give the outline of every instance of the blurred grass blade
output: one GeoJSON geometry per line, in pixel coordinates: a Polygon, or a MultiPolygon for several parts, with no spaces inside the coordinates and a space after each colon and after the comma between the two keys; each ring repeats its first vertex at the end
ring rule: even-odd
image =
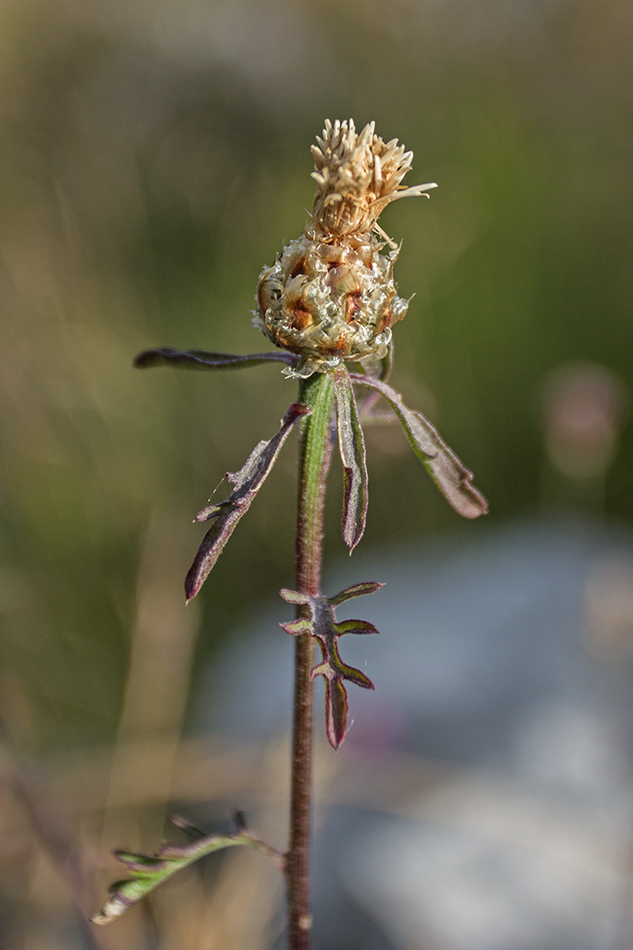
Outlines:
{"type": "Polygon", "coordinates": [[[276,850],[245,830],[241,830],[231,835],[219,835],[205,836],[183,847],[165,846],[154,857],[122,851],[114,852],[116,858],[124,864],[129,877],[112,885],[111,893],[102,910],[91,921],[96,924],[104,925],[119,917],[165,881],[187,866],[213,852],[236,846],[250,846],[268,855],[279,867],[283,867],[283,856],[276,850]]]}
{"type": "Polygon", "coordinates": [[[173,365],[193,369],[223,369],[254,366],[268,362],[282,362],[288,365],[294,365],[297,361],[297,357],[290,353],[279,351],[245,355],[237,355],[199,350],[181,351],[167,347],[144,350],[136,356],[133,362],[134,368],[147,368],[164,365],[173,365]]]}
{"type": "Polygon", "coordinates": [[[403,404],[401,395],[384,382],[359,374],[349,374],[352,381],[379,392],[395,411],[415,452],[422,461],[440,490],[451,505],[461,516],[468,518],[475,518],[487,512],[487,500],[471,485],[472,474],[452,451],[443,441],[435,429],[421,413],[411,410],[403,404]]]}
{"type": "Polygon", "coordinates": [[[359,421],[353,390],[347,369],[342,365],[332,370],[331,375],[336,404],[338,435],[340,453],[344,471],[344,500],[342,526],[343,538],[351,553],[361,539],[365,529],[368,501],[366,457],[363,433],[359,421]]]}
{"type": "Polygon", "coordinates": [[[255,448],[240,471],[228,474],[228,479],[235,487],[227,499],[219,504],[210,506],[197,513],[196,521],[215,520],[203,540],[185,580],[185,589],[187,602],[196,596],[238,523],[245,513],[271,470],[282,446],[295,422],[312,410],[302,404],[292,403],[284,416],[281,427],[277,434],[268,442],[262,441],[255,448]]]}

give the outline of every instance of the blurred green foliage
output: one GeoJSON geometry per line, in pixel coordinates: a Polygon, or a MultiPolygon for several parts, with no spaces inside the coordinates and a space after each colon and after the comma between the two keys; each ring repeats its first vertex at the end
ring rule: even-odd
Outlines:
{"type": "MultiPolygon", "coordinates": [[[[169,530],[151,534],[151,524],[175,525],[173,570],[162,582],[178,591],[202,534],[190,521],[226,472],[240,468],[256,441],[272,436],[295,390],[274,366],[215,374],[131,370],[134,353],[153,345],[246,352],[269,348],[249,324],[258,273],[304,225],[312,199],[310,145],[326,117],[370,121],[384,138],[399,137],[416,155],[409,183],[438,181],[430,201],[396,203],[380,221],[403,248],[396,272],[402,296],[414,295],[406,321],[396,328],[395,387],[427,414],[476,475],[475,483],[490,498],[491,520],[535,513],[576,496],[567,483],[549,478],[541,429],[541,394],[550,371],[575,359],[601,363],[631,386],[633,285],[632,71],[630,14],[619,0],[563,0],[546,5],[479,2],[469,5],[369,0],[214,3],[5,1],[0,12],[0,269],[2,313],[0,606],[4,628],[0,650],[4,703],[17,741],[36,751],[112,740],[116,733],[139,598],[138,568],[148,544],[171,545],[169,530]]],[[[195,670],[259,599],[293,582],[294,455],[289,446],[202,594],[203,620],[195,670]]],[[[368,433],[371,496],[365,547],[455,529],[457,518],[429,482],[398,430],[368,433]]],[[[633,521],[633,438],[625,427],[614,463],[591,501],[595,514],[633,521]]],[[[333,479],[326,554],[341,554],[339,480],[333,479]]]]}

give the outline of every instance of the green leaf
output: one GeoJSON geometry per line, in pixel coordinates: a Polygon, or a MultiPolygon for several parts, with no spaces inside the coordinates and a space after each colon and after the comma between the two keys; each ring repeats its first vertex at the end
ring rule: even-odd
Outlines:
{"type": "Polygon", "coordinates": [[[213,525],[205,535],[185,580],[185,589],[187,602],[197,595],[238,523],[247,511],[272,468],[282,446],[295,422],[311,411],[306,405],[292,403],[283,418],[281,428],[271,440],[259,442],[240,471],[226,475],[235,487],[227,499],[219,504],[209,506],[198,513],[196,521],[214,520],[213,525]]]}
{"type": "Polygon", "coordinates": [[[358,418],[356,404],[349,374],[345,366],[341,365],[330,371],[336,403],[338,436],[340,453],[344,472],[344,500],[342,526],[343,538],[351,553],[361,539],[365,529],[368,502],[366,457],[363,433],[358,418]]]}
{"type": "Polygon", "coordinates": [[[451,505],[461,516],[472,519],[488,512],[486,499],[471,485],[472,474],[452,451],[443,441],[435,429],[421,413],[411,410],[403,404],[401,395],[384,382],[359,374],[350,374],[351,380],[378,392],[383,396],[396,413],[415,452],[422,461],[440,490],[451,505]]]}
{"type": "MultiPolygon", "coordinates": [[[[119,917],[162,883],[187,866],[211,853],[228,848],[242,845],[252,847],[268,855],[283,871],[284,859],[282,854],[248,831],[241,829],[231,835],[215,835],[198,837],[195,841],[182,847],[164,846],[155,857],[120,850],[113,853],[124,864],[129,875],[127,879],[115,882],[110,889],[111,893],[102,910],[92,920],[95,924],[104,925],[119,917]]],[[[173,823],[190,829],[189,824],[176,818],[173,823]]]]}
{"type": "Polygon", "coordinates": [[[297,357],[292,354],[280,351],[245,355],[237,355],[199,350],[181,351],[167,347],[144,350],[136,356],[133,362],[134,368],[147,368],[165,365],[176,365],[184,368],[201,370],[214,369],[226,369],[252,366],[270,362],[282,362],[288,365],[294,365],[297,361],[297,357]]]}

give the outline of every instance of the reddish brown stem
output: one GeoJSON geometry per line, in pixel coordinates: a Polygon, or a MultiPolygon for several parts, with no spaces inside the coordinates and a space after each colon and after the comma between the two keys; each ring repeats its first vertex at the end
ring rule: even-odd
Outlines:
{"type": "MultiPolygon", "coordinates": [[[[309,634],[296,637],[291,786],[290,839],[286,860],[286,873],[289,915],[289,950],[310,950],[312,925],[310,883],[310,856],[312,809],[313,682],[310,675],[313,664],[313,642],[309,634]]],[[[298,509],[296,547],[296,590],[316,597],[320,593],[323,529],[323,514],[327,474],[332,454],[331,421],[333,402],[333,394],[329,376],[324,374],[309,379],[304,385],[302,401],[312,407],[312,414],[303,421],[300,437],[298,509]]],[[[297,607],[297,617],[307,616],[305,607],[297,607]]]]}

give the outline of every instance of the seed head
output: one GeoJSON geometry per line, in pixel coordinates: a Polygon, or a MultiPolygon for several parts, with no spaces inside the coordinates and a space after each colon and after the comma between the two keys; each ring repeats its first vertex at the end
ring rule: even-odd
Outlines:
{"type": "Polygon", "coordinates": [[[386,143],[375,134],[373,121],[358,134],[352,119],[325,123],[324,131],[312,148],[316,168],[312,175],[317,184],[311,221],[302,236],[284,247],[273,266],[264,270],[259,281],[254,323],[274,344],[303,357],[294,369],[286,370],[287,375],[303,377],[329,369],[344,360],[382,359],[386,354],[391,340],[391,325],[406,316],[408,301],[398,297],[392,270],[400,249],[376,223],[379,215],[386,205],[397,198],[424,195],[436,184],[427,184],[401,190],[400,183],[411,166],[413,155],[395,140],[386,143]]]}

